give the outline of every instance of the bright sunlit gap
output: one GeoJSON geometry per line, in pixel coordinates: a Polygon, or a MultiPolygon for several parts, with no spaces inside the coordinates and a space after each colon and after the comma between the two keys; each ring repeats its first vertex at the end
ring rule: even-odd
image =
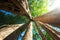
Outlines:
{"type": "Polygon", "coordinates": [[[48,6],[48,10],[50,11],[58,7],[60,7],[60,0],[49,0],[48,3],[49,1],[48,6]]]}

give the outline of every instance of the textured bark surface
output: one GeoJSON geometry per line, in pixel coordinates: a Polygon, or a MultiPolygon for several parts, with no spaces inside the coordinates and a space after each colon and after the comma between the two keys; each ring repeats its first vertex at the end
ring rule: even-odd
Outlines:
{"type": "Polygon", "coordinates": [[[22,40],[32,40],[33,36],[32,38],[32,22],[29,23],[31,24],[29,24],[26,32],[22,40]]]}
{"type": "MultiPolygon", "coordinates": [[[[17,39],[21,32],[23,32],[27,27],[29,23],[30,22],[27,23],[23,25],[19,28],[6,37],[4,40],[17,40],[17,39]]],[[[17,27],[17,26],[16,25],[16,27],[17,27]]]]}
{"type": "Polygon", "coordinates": [[[22,32],[26,29],[29,23],[29,22],[25,24],[23,24],[25,25],[21,24],[9,25],[9,26],[1,28],[0,31],[0,40],[17,40],[17,38],[20,34],[22,32]]]}
{"type": "MultiPolygon", "coordinates": [[[[9,25],[6,27],[0,29],[0,40],[2,40],[8,36],[16,30],[20,28],[23,24],[17,24],[13,25],[9,25]]],[[[9,38],[8,40],[10,40],[9,38]]]]}
{"type": "MultiPolygon", "coordinates": [[[[56,8],[56,9],[50,12],[48,12],[48,13],[38,17],[37,17],[32,20],[40,21],[44,23],[47,23],[58,26],[59,25],[60,25],[60,8],[56,8]]],[[[60,27],[60,26],[59,26],[59,27],[60,27]]]]}

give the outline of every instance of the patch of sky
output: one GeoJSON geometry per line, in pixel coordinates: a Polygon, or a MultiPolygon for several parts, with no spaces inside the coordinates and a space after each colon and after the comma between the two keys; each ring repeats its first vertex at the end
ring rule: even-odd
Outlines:
{"type": "Polygon", "coordinates": [[[48,0],[48,9],[49,11],[53,10],[58,7],[60,7],[60,0],[48,0]]]}
{"type": "Polygon", "coordinates": [[[23,36],[24,36],[25,32],[23,32],[18,36],[18,40],[22,40],[23,36]]]}
{"type": "Polygon", "coordinates": [[[60,32],[60,28],[59,28],[55,26],[49,26],[52,28],[59,32],[60,32]]]}
{"type": "Polygon", "coordinates": [[[11,15],[16,16],[16,15],[10,12],[4,10],[0,10],[0,12],[2,12],[6,15],[11,15]]]}

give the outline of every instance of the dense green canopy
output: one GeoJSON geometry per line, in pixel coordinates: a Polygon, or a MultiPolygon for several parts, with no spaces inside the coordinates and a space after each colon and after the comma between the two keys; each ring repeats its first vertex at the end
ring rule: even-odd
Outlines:
{"type": "Polygon", "coordinates": [[[29,1],[30,12],[31,10],[31,15],[34,17],[42,15],[46,13],[47,12],[48,12],[47,6],[48,4],[48,0],[29,0],[28,3],[29,1]]]}

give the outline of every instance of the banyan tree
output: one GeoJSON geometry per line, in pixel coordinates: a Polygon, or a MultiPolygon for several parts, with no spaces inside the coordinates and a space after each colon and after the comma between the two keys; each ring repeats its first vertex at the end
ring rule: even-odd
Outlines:
{"type": "Polygon", "coordinates": [[[41,16],[40,16],[33,18],[32,19],[31,13],[29,9],[28,1],[26,0],[3,0],[5,1],[1,0],[0,5],[0,10],[3,10],[11,12],[19,15],[26,16],[29,20],[29,22],[24,24],[20,24],[8,25],[2,25],[7,27],[4,27],[0,28],[0,40],[17,40],[18,36],[22,33],[21,32],[25,30],[25,33],[22,39],[23,40],[33,40],[32,32],[33,26],[32,27],[33,23],[31,22],[34,22],[39,33],[39,34],[42,38],[42,40],[47,40],[47,39],[43,33],[42,32],[40,28],[39,29],[40,25],[39,27],[40,24],[42,28],[50,35],[51,35],[52,39],[55,40],[60,40],[60,32],[57,31],[50,26],[55,26],[59,28],[60,28],[60,8],[57,8],[52,11],[48,12],[48,13],[41,16]]]}

